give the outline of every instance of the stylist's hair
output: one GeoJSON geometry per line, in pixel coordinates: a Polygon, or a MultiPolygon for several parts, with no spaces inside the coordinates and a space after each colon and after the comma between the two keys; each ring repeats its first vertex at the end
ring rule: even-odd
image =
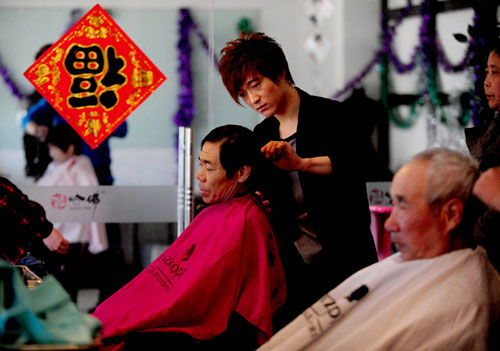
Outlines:
{"type": "Polygon", "coordinates": [[[243,32],[239,38],[235,40],[227,42],[225,47],[221,51],[221,56],[219,66],[219,71],[222,77],[223,83],[235,102],[241,104],[239,100],[239,95],[243,85],[249,77],[259,74],[270,79],[276,84],[283,73],[286,80],[293,86],[294,82],[289,69],[287,60],[281,47],[276,41],[263,33],[255,33],[243,32]]]}
{"type": "Polygon", "coordinates": [[[420,160],[429,162],[429,167],[427,171],[428,186],[427,187],[426,199],[432,211],[437,214],[444,204],[452,199],[459,199],[464,205],[464,210],[462,216],[462,220],[458,226],[450,232],[450,235],[468,241],[472,240],[473,227],[481,211],[482,207],[479,201],[472,193],[473,187],[480,174],[477,161],[471,157],[464,154],[458,151],[444,148],[434,148],[423,151],[415,156],[411,161],[416,161],[420,160]]]}
{"type": "Polygon", "coordinates": [[[233,125],[229,124],[215,128],[207,134],[201,143],[201,148],[207,142],[217,143],[221,141],[220,150],[220,161],[222,166],[226,172],[226,178],[231,178],[239,168],[246,165],[251,167],[250,175],[245,184],[248,190],[254,190],[258,169],[261,158],[260,150],[253,132],[248,128],[238,125],[233,125]]]}

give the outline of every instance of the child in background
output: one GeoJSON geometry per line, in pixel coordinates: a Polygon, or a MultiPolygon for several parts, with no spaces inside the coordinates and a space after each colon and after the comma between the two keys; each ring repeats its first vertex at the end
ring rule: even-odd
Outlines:
{"type": "MultiPolygon", "coordinates": [[[[75,302],[78,291],[85,282],[85,277],[89,277],[93,281],[100,281],[99,277],[103,267],[99,267],[99,254],[109,249],[104,223],[54,223],[54,225],[70,243],[68,253],[62,261],[63,268],[59,279],[61,283],[70,294],[75,302]]],[[[65,123],[60,123],[50,129],[47,139],[50,156],[52,160],[43,176],[37,181],[37,185],[46,186],[99,186],[96,174],[89,158],[81,154],[82,140],[72,127],[65,123]]]]}

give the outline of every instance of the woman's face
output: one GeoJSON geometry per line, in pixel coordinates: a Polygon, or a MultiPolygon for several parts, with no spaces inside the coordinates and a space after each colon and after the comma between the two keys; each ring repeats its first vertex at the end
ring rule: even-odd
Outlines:
{"type": "Polygon", "coordinates": [[[72,145],[69,146],[67,151],[66,152],[64,151],[59,147],[53,144],[49,143],[48,144],[49,154],[52,159],[55,163],[62,163],[64,162],[74,155],[74,146],[72,145]]]}
{"type": "Polygon", "coordinates": [[[484,82],[484,87],[485,95],[488,101],[488,104],[491,109],[498,110],[500,111],[500,56],[493,50],[489,55],[486,70],[486,76],[484,82]]]}

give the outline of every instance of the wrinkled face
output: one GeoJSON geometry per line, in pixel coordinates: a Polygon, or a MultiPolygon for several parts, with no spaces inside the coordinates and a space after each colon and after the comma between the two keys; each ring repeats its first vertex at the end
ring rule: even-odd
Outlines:
{"type": "Polygon", "coordinates": [[[500,56],[496,52],[492,51],[489,55],[486,70],[486,76],[484,82],[484,87],[485,95],[488,101],[489,108],[496,110],[500,110],[500,56]]]}
{"type": "Polygon", "coordinates": [[[412,161],[400,169],[394,177],[390,189],[390,193],[393,204],[393,208],[390,216],[385,223],[385,229],[391,233],[391,238],[397,249],[401,254],[401,258],[406,261],[410,260],[433,257],[437,255],[436,251],[443,236],[443,229],[437,216],[432,211],[426,200],[427,180],[426,172],[428,168],[428,161],[412,161]]]}
{"type": "Polygon", "coordinates": [[[284,109],[285,103],[285,95],[284,84],[288,84],[282,77],[276,84],[270,79],[259,74],[256,75],[248,78],[240,91],[239,96],[247,105],[265,117],[270,117],[280,113],[284,109]]]}
{"type": "Polygon", "coordinates": [[[205,142],[199,157],[200,170],[197,172],[196,177],[199,182],[199,190],[204,202],[208,204],[213,204],[227,200],[235,196],[242,186],[239,182],[237,172],[229,179],[226,178],[226,172],[220,162],[220,146],[222,142],[215,143],[209,142],[205,142]]]}

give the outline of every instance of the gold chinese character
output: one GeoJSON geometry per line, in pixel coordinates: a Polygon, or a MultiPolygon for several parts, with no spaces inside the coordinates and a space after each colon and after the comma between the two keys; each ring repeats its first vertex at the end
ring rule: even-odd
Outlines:
{"type": "Polygon", "coordinates": [[[100,130],[101,130],[102,126],[101,121],[97,119],[89,119],[86,121],[84,135],[87,136],[90,134],[94,134],[95,137],[97,137],[100,130]]]}
{"type": "Polygon", "coordinates": [[[45,64],[40,64],[37,69],[36,74],[38,77],[39,78],[35,81],[38,85],[42,85],[48,82],[50,78],[46,77],[50,74],[50,70],[49,67],[45,64]]]}
{"type": "Polygon", "coordinates": [[[97,27],[98,27],[104,23],[104,22],[101,16],[90,16],[89,23],[94,26],[97,27]]]}

